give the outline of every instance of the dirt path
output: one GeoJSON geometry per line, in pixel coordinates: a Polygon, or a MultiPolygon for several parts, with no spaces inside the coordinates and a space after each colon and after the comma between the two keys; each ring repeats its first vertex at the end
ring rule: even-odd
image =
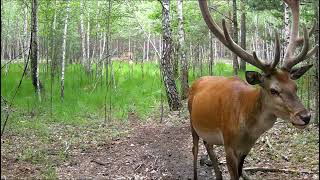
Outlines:
{"type": "Polygon", "coordinates": [[[187,179],[192,177],[192,163],[190,159],[191,154],[189,142],[191,141],[188,127],[186,126],[179,127],[159,125],[150,123],[136,126],[132,134],[127,137],[115,140],[102,148],[99,151],[91,149],[74,158],[75,161],[65,166],[59,167],[59,177],[63,179],[68,178],[92,178],[125,179],[138,178],[153,179],[163,178],[166,179],[187,179]]]}
{"type": "MultiPolygon", "coordinates": [[[[58,167],[58,177],[62,179],[69,179],[73,178],[80,179],[172,179],[192,179],[193,173],[191,146],[192,142],[187,120],[174,124],[172,122],[161,124],[152,123],[140,124],[136,124],[132,132],[127,136],[122,138],[116,139],[111,142],[96,149],[89,149],[72,157],[70,162],[58,167]]],[[[251,166],[280,168],[284,169],[293,167],[296,169],[309,172],[310,173],[280,173],[256,172],[250,175],[252,179],[318,179],[319,168],[308,167],[304,166],[305,161],[297,165],[291,157],[289,161],[276,159],[274,154],[270,153],[270,149],[266,148],[265,142],[261,141],[254,148],[245,162],[245,167],[251,166]]],[[[205,165],[198,167],[199,179],[214,179],[212,168],[205,165]]],[[[224,153],[221,147],[217,147],[216,151],[219,156],[225,179],[229,179],[225,163],[224,153]]],[[[204,156],[205,152],[203,145],[200,145],[199,157],[204,156]]],[[[269,138],[276,132],[277,128],[273,131],[269,132],[269,138]]],[[[313,156],[318,156],[314,152],[313,156]]]]}
{"type": "MultiPolygon", "coordinates": [[[[8,133],[1,141],[1,179],[46,179],[54,177],[61,179],[168,179],[192,179],[193,175],[192,155],[191,151],[192,141],[189,129],[189,120],[187,111],[183,110],[180,114],[174,113],[167,113],[162,123],[156,123],[160,118],[154,117],[143,123],[133,116],[129,116],[129,123],[104,125],[103,121],[91,122],[86,126],[76,126],[60,124],[49,125],[46,135],[41,138],[32,131],[24,131],[25,134],[8,133]]],[[[311,125],[304,130],[299,130],[284,122],[280,121],[259,139],[247,157],[243,167],[259,167],[281,169],[297,171],[297,173],[291,172],[287,173],[279,172],[247,172],[253,180],[266,179],[272,180],[277,179],[319,179],[319,127],[311,125]]],[[[198,166],[199,180],[215,179],[212,168],[206,165],[198,166]]],[[[225,161],[225,154],[222,147],[215,147],[223,173],[224,179],[229,179],[225,161]]],[[[199,157],[205,157],[204,146],[200,143],[199,157]]]]}

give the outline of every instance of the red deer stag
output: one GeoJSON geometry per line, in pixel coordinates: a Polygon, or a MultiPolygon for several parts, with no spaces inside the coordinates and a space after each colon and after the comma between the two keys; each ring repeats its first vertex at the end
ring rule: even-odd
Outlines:
{"type": "Polygon", "coordinates": [[[262,73],[251,71],[246,71],[245,75],[247,83],[236,77],[229,78],[208,76],[199,78],[192,85],[189,94],[188,105],[191,121],[191,128],[193,140],[193,146],[192,150],[194,158],[193,164],[194,168],[194,179],[197,179],[197,158],[199,137],[203,139],[208,154],[213,165],[213,168],[217,179],[222,179],[222,174],[218,166],[218,161],[213,149],[213,145],[223,145],[226,153],[227,166],[231,179],[237,180],[242,174],[242,167],[246,156],[259,137],[266,131],[272,127],[278,117],[290,122],[296,127],[302,129],[308,125],[311,117],[310,113],[304,106],[297,95],[297,84],[293,81],[299,78],[313,66],[311,65],[306,65],[296,68],[292,68],[297,64],[302,61],[309,58],[316,52],[318,45],[317,45],[309,51],[309,36],[314,32],[314,27],[308,32],[305,24],[303,27],[303,37],[299,37],[299,0],[283,0],[291,9],[293,18],[290,41],[286,50],[281,68],[277,68],[280,58],[280,45],[278,33],[275,31],[275,54],[273,62],[269,63],[260,60],[254,51],[251,55],[233,41],[226,27],[225,20],[222,20],[222,29],[214,22],[209,12],[206,0],[199,0],[199,3],[203,18],[211,31],[224,45],[241,58],[252,65],[262,70],[262,73]],[[301,52],[294,56],[295,49],[303,44],[301,52]],[[250,86],[258,84],[258,87],[250,86]]]}

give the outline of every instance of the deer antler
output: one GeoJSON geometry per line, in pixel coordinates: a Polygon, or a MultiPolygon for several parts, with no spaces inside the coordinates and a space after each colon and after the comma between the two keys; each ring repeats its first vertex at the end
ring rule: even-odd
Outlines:
{"type": "Polygon", "coordinates": [[[316,51],[319,45],[315,45],[309,52],[309,36],[314,32],[315,26],[315,25],[311,28],[309,32],[308,32],[306,27],[304,23],[303,26],[303,31],[304,33],[303,38],[299,37],[299,0],[284,0],[284,2],[288,5],[291,10],[293,19],[292,22],[292,26],[289,43],[284,56],[284,63],[282,69],[284,69],[288,71],[290,71],[292,67],[302,61],[311,57],[316,51]],[[303,46],[301,51],[297,56],[293,57],[295,49],[296,49],[298,45],[302,44],[303,42],[303,46]]]}
{"type": "Polygon", "coordinates": [[[202,14],[203,17],[207,25],[213,34],[228,48],[234,53],[236,54],[242,59],[248,63],[260,69],[266,73],[270,73],[277,65],[279,63],[280,57],[280,50],[279,37],[277,33],[275,33],[275,56],[274,60],[272,64],[266,63],[258,59],[258,58],[255,52],[252,53],[252,55],[250,54],[233,41],[226,27],[226,24],[224,19],[222,19],[222,24],[223,32],[221,29],[213,20],[209,12],[206,0],[199,0],[199,4],[202,14]]]}

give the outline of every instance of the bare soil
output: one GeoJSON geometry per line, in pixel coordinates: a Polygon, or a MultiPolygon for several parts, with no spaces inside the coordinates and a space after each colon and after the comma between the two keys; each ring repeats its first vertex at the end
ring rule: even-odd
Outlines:
{"type": "MultiPolygon", "coordinates": [[[[52,127],[52,139],[44,144],[40,142],[34,137],[16,136],[8,133],[2,140],[2,144],[5,149],[1,151],[1,179],[33,178],[40,179],[51,176],[47,168],[53,168],[55,176],[61,179],[193,179],[192,154],[191,150],[192,144],[188,115],[183,111],[170,113],[164,119],[162,123],[158,123],[153,119],[142,123],[131,113],[129,117],[129,123],[125,125],[104,127],[97,125],[93,127],[89,126],[82,129],[58,126],[52,127]],[[22,158],[25,148],[24,144],[39,150],[40,146],[45,159],[35,161],[34,155],[30,158],[22,158]],[[110,128],[124,133],[115,135],[110,134],[110,128]],[[44,162],[51,160],[50,166],[44,162]],[[62,153],[65,157],[61,159],[62,153]]],[[[255,167],[271,168],[288,170],[291,172],[275,172],[247,171],[248,175],[253,179],[319,179],[319,145],[318,127],[311,126],[301,131],[284,122],[280,121],[276,123],[274,127],[260,138],[246,159],[244,168],[255,167]]],[[[211,166],[198,164],[199,179],[216,179],[211,166]]],[[[225,162],[223,147],[216,147],[215,150],[218,156],[225,180],[229,178],[225,162]]],[[[204,147],[200,142],[199,160],[206,157],[204,147]]]]}

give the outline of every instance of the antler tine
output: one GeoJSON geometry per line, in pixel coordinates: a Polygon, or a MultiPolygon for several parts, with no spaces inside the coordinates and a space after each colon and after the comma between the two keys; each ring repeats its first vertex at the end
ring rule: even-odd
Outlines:
{"type": "MultiPolygon", "coordinates": [[[[316,19],[313,23],[313,25],[309,31],[308,32],[310,38],[314,32],[316,28],[316,19]]],[[[300,36],[297,40],[297,45],[299,45],[303,43],[304,39],[301,37],[300,36]]]]}
{"type": "Polygon", "coordinates": [[[308,59],[316,53],[318,49],[319,45],[317,43],[307,54],[304,59],[308,59]]]}
{"type": "Polygon", "coordinates": [[[276,67],[280,60],[280,44],[279,35],[277,31],[275,29],[275,53],[274,60],[271,66],[271,69],[277,68],[276,67]]]}
{"type": "Polygon", "coordinates": [[[294,51],[299,43],[297,43],[299,31],[299,0],[284,0],[284,2],[288,5],[291,10],[292,16],[292,21],[291,26],[292,26],[291,30],[289,43],[286,50],[284,57],[284,62],[289,61],[290,61],[291,57],[294,53],[294,51]]]}
{"type": "Polygon", "coordinates": [[[285,53],[284,60],[284,64],[282,68],[288,71],[290,71],[293,66],[306,59],[311,57],[316,51],[318,47],[318,44],[309,51],[309,38],[314,31],[316,26],[316,25],[315,21],[313,26],[308,32],[305,24],[303,24],[303,39],[302,37],[298,37],[299,27],[299,0],[284,0],[286,4],[290,7],[292,14],[293,19],[292,22],[292,27],[290,37],[290,41],[285,53]],[[302,42],[303,46],[301,51],[297,56],[293,57],[294,52],[295,50],[302,42]]]}
{"type": "Polygon", "coordinates": [[[202,15],[208,27],[213,34],[228,48],[234,53],[238,55],[241,59],[245,60],[248,63],[254,66],[255,66],[265,72],[269,70],[266,68],[265,64],[260,61],[258,61],[250,54],[233,41],[226,27],[226,24],[224,18],[222,21],[223,32],[221,29],[217,24],[213,21],[208,9],[207,2],[206,0],[198,0],[202,15]]]}
{"type": "Polygon", "coordinates": [[[256,52],[254,50],[252,54],[255,61],[255,62],[259,64],[259,66],[262,66],[263,67],[263,71],[269,73],[270,71],[271,70],[269,65],[267,64],[266,64],[260,60],[257,56],[256,52]]]}
{"type": "Polygon", "coordinates": [[[237,44],[233,41],[227,29],[225,19],[222,19],[222,25],[225,38],[227,43],[226,45],[229,49],[235,53],[241,58],[245,60],[247,62],[255,66],[265,72],[268,72],[269,68],[268,70],[267,65],[257,58],[256,54],[254,51],[252,55],[251,55],[244,50],[237,44]]]}
{"type": "MultiPolygon", "coordinates": [[[[309,47],[309,35],[306,27],[304,23],[303,25],[304,37],[304,44],[301,52],[295,57],[288,59],[287,60],[284,64],[283,68],[287,70],[291,70],[292,67],[300,62],[304,60],[308,53],[309,47]]],[[[312,54],[312,51],[311,52],[312,54]]]]}
{"type": "Polygon", "coordinates": [[[222,31],[218,25],[213,21],[208,9],[207,2],[204,0],[199,0],[199,4],[202,14],[203,17],[208,27],[213,34],[214,34],[225,46],[227,42],[226,41],[222,31]]]}

